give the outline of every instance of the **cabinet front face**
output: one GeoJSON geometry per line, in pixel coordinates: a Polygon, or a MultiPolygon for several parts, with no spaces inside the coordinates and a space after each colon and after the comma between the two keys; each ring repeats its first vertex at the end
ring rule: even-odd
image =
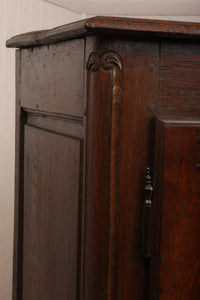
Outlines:
{"type": "Polygon", "coordinates": [[[88,160],[94,168],[89,169],[87,192],[87,223],[86,242],[90,247],[86,259],[85,277],[90,280],[85,281],[85,295],[84,300],[122,300],[146,300],[148,296],[148,268],[144,263],[141,251],[141,238],[143,187],[142,175],[146,172],[148,147],[148,141],[153,149],[153,139],[148,139],[153,129],[151,120],[155,114],[158,80],[159,44],[153,42],[113,39],[101,37],[98,52],[93,53],[89,60],[89,115],[92,129],[88,139],[91,144],[88,160]],[[120,108],[116,110],[116,97],[117,92],[121,95],[120,108]],[[117,80],[118,71],[120,71],[121,81],[117,80]],[[100,67],[96,66],[93,62],[100,62],[100,67]],[[111,64],[106,67],[105,62],[111,64]]]}
{"type": "Polygon", "coordinates": [[[155,219],[156,225],[154,235],[154,276],[151,281],[156,285],[152,299],[158,299],[162,300],[167,299],[199,299],[200,291],[200,279],[199,281],[200,267],[199,255],[200,251],[200,208],[200,171],[200,123],[195,123],[179,121],[175,122],[171,121],[158,120],[157,125],[157,140],[155,178],[155,191],[156,195],[154,200],[155,210],[155,219]]]}
{"type": "Polygon", "coordinates": [[[199,261],[200,245],[200,225],[199,221],[200,217],[200,174],[199,170],[200,162],[200,124],[199,120],[200,110],[200,65],[199,44],[193,42],[189,43],[181,42],[162,42],[160,49],[159,78],[159,96],[157,110],[156,131],[154,180],[153,215],[153,243],[151,265],[151,277],[150,275],[151,288],[150,299],[169,300],[181,299],[186,300],[195,300],[199,299],[200,291],[200,265],[199,261]]]}

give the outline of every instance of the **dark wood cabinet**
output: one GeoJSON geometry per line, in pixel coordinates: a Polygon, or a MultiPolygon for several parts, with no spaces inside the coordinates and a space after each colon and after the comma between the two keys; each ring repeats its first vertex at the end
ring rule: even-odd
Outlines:
{"type": "Polygon", "coordinates": [[[13,300],[159,300],[194,300],[200,298],[200,83],[200,24],[177,22],[104,17],[97,17],[49,30],[29,33],[14,37],[7,41],[7,46],[19,48],[16,52],[16,178],[13,300]]]}

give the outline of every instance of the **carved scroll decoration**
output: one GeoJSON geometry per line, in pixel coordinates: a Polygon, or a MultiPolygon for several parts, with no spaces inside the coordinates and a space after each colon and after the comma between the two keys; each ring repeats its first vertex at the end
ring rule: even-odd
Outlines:
{"type": "Polygon", "coordinates": [[[95,72],[99,71],[101,69],[112,72],[112,110],[111,133],[110,160],[110,193],[109,216],[109,245],[108,280],[108,290],[107,299],[110,300],[116,299],[116,288],[117,280],[116,276],[117,268],[117,250],[118,232],[119,198],[119,178],[120,156],[120,149],[121,127],[121,115],[122,93],[122,61],[119,55],[114,52],[111,51],[103,53],[101,56],[94,52],[91,53],[88,61],[87,66],[88,71],[95,72]]]}
{"type": "MultiPolygon", "coordinates": [[[[92,52],[89,57],[87,65],[87,70],[90,71],[95,72],[99,70],[99,68],[103,68],[105,70],[114,70],[116,67],[120,72],[121,74],[122,70],[122,64],[120,56],[114,52],[110,51],[108,52],[106,52],[99,56],[96,52],[92,52]]],[[[114,74],[113,77],[115,77],[114,74]]]]}

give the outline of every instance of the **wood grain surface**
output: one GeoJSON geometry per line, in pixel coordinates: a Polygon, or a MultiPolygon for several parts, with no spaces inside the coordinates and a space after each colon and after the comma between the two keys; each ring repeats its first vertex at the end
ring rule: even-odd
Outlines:
{"type": "Polygon", "coordinates": [[[24,183],[24,222],[23,227],[24,231],[23,248],[23,300],[40,300],[47,299],[52,300],[63,299],[69,299],[73,300],[77,299],[78,285],[78,256],[79,252],[78,248],[79,232],[79,190],[80,154],[80,141],[61,135],[42,130],[25,125],[24,183]]]}
{"type": "Polygon", "coordinates": [[[85,245],[84,268],[84,295],[83,299],[92,300],[92,299],[101,300],[107,298],[108,274],[108,256],[109,234],[109,196],[110,192],[109,188],[110,184],[110,153],[111,131],[112,94],[112,70],[109,71],[101,70],[97,72],[88,73],[88,115],[87,132],[86,165],[86,200],[85,207],[86,211],[85,218],[85,245]]]}
{"type": "Polygon", "coordinates": [[[170,21],[145,19],[139,19],[116,17],[111,17],[105,16],[103,17],[95,17],[61,26],[48,30],[36,31],[12,37],[6,43],[7,47],[22,47],[20,48],[56,43],[70,39],[79,38],[84,36],[104,33],[105,34],[121,35],[126,36],[162,38],[194,39],[200,39],[200,27],[199,23],[189,22],[170,21]]]}
{"type": "Polygon", "coordinates": [[[52,114],[47,113],[47,114],[42,113],[42,114],[36,111],[31,110],[26,110],[27,115],[26,120],[27,118],[26,123],[35,127],[41,128],[49,131],[53,131],[55,133],[62,134],[76,138],[83,139],[85,134],[84,126],[83,124],[83,120],[78,118],[74,118],[66,116],[65,118],[61,118],[60,116],[52,114]]]}
{"type": "Polygon", "coordinates": [[[64,114],[82,117],[83,115],[83,90],[84,54],[84,39],[79,39],[74,41],[70,41],[63,43],[49,46],[45,46],[41,48],[26,49],[22,50],[21,71],[21,83],[23,86],[21,93],[21,107],[55,113],[64,114]]]}
{"type": "Polygon", "coordinates": [[[116,52],[111,51],[107,51],[99,55],[95,52],[90,53],[87,65],[88,73],[88,77],[90,81],[91,74],[95,72],[108,71],[111,73],[111,82],[110,86],[111,92],[111,114],[110,143],[110,149],[107,150],[110,152],[110,161],[109,184],[109,219],[108,221],[109,225],[108,240],[109,238],[108,249],[108,271],[107,278],[108,276],[107,289],[107,299],[116,299],[116,279],[117,251],[116,251],[118,235],[118,222],[119,200],[119,179],[120,157],[120,149],[121,127],[122,87],[122,74],[123,68],[121,58],[116,52]]]}
{"type": "Polygon", "coordinates": [[[29,33],[12,39],[6,44],[11,47],[22,47],[17,52],[16,180],[13,300],[59,300],[63,299],[80,300],[199,300],[199,225],[200,127],[199,123],[200,107],[200,54],[199,50],[200,24],[152,20],[140,20],[128,18],[95,17],[51,30],[29,33]],[[144,260],[142,254],[142,230],[145,175],[147,166],[151,169],[152,182],[154,186],[153,207],[152,259],[144,260]]]}
{"type": "MultiPolygon", "coordinates": [[[[118,259],[113,270],[113,278],[116,287],[109,299],[146,299],[148,292],[148,285],[149,267],[145,265],[142,257],[141,244],[143,187],[146,165],[152,162],[153,155],[152,151],[154,129],[152,119],[155,114],[156,109],[158,82],[158,70],[159,48],[157,43],[145,43],[137,41],[114,40],[102,37],[94,42],[94,49],[98,49],[99,56],[110,49],[121,57],[123,73],[122,80],[122,122],[120,150],[120,170],[114,176],[119,177],[119,197],[118,211],[115,216],[118,227],[116,237],[115,255],[118,259]]],[[[88,163],[86,220],[88,224],[86,228],[86,265],[85,276],[87,280],[85,286],[85,299],[107,299],[106,294],[110,284],[107,277],[108,263],[107,259],[108,255],[109,221],[110,216],[109,207],[109,175],[110,148],[111,138],[111,118],[112,88],[111,73],[102,70],[92,74],[88,83],[89,104],[88,145],[88,163]]]]}
{"type": "Polygon", "coordinates": [[[174,122],[169,120],[160,120],[158,123],[157,156],[156,171],[157,175],[155,204],[156,208],[156,224],[154,246],[155,251],[154,253],[156,261],[153,280],[157,280],[157,286],[150,298],[164,300],[169,299],[198,300],[200,293],[200,263],[199,259],[200,247],[200,226],[199,222],[200,214],[200,205],[199,201],[200,197],[200,173],[196,168],[200,160],[200,123],[179,121],[174,122]]]}
{"type": "MultiPolygon", "coordinates": [[[[153,160],[154,128],[154,117],[156,112],[158,81],[159,48],[157,43],[145,43],[137,41],[121,42],[120,48],[123,64],[123,87],[122,110],[121,152],[120,175],[119,234],[119,242],[118,277],[117,281],[118,285],[118,291],[117,295],[118,299],[147,299],[148,295],[149,273],[149,266],[145,264],[142,255],[142,207],[143,203],[146,166],[152,166],[153,160]]],[[[117,49],[118,42],[113,46],[117,49]]]]}
{"type": "Polygon", "coordinates": [[[180,42],[178,43],[172,43],[162,42],[161,45],[160,70],[159,95],[159,114],[162,115],[187,116],[194,116],[198,117],[200,113],[200,44],[180,42]]]}

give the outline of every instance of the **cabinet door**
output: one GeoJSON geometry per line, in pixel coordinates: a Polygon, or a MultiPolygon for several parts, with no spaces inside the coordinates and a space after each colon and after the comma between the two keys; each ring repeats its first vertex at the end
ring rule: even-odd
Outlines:
{"type": "Polygon", "coordinates": [[[152,288],[151,299],[156,299],[163,300],[167,299],[172,300],[192,300],[199,299],[200,295],[200,261],[199,257],[200,251],[200,122],[181,121],[157,120],[157,127],[156,157],[155,176],[154,219],[155,221],[153,239],[152,276],[152,288]]]}

